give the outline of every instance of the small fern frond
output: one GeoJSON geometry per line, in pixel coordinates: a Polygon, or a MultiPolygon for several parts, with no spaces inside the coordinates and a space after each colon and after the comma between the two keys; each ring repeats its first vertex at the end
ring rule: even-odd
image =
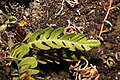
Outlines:
{"type": "MultiPolygon", "coordinates": [[[[38,71],[40,70],[32,69],[36,67],[38,63],[36,59],[37,58],[31,57],[26,57],[21,60],[21,61],[17,59],[15,62],[16,62],[18,68],[18,72],[14,74],[18,74],[20,76],[16,77],[12,77],[14,78],[11,80],[29,80],[27,79],[23,79],[27,76],[29,79],[30,77],[30,80],[32,79],[33,80],[31,76],[32,74],[36,74],[40,72],[38,71]],[[29,75],[26,73],[29,72],[29,75]],[[19,62],[19,63],[18,64],[18,62],[19,62]]],[[[35,79],[34,78],[34,80],[35,80],[35,79]]]]}
{"type": "Polygon", "coordinates": [[[11,52],[12,56],[18,56],[18,58],[20,58],[27,54],[29,52],[29,48],[33,48],[32,44],[33,46],[33,44],[40,49],[45,50],[49,50],[51,48],[56,48],[58,49],[64,47],[62,48],[67,48],[72,51],[75,51],[76,49],[76,48],[80,50],[90,50],[91,48],[96,47],[100,45],[100,41],[98,40],[87,40],[87,38],[82,34],[73,34],[75,33],[64,34],[64,35],[62,34],[64,30],[63,28],[59,28],[55,30],[51,27],[49,27],[45,29],[41,29],[37,30],[28,37],[29,38],[29,42],[27,43],[22,43],[18,46],[19,45],[15,45],[17,46],[15,50],[12,49],[13,52],[12,53],[11,52]]]}
{"type": "Polygon", "coordinates": [[[85,36],[82,34],[73,34],[75,33],[66,34],[62,36],[61,36],[63,32],[64,29],[63,28],[59,28],[55,30],[51,27],[49,27],[43,30],[38,30],[33,33],[29,38],[30,38],[30,42],[28,43],[31,48],[33,43],[35,46],[36,44],[36,48],[37,47],[44,50],[49,50],[51,48],[59,48],[57,49],[64,47],[62,48],[67,48],[72,51],[75,51],[75,47],[76,48],[80,50],[90,50],[92,48],[100,45],[100,41],[98,40],[87,40],[85,36]]]}

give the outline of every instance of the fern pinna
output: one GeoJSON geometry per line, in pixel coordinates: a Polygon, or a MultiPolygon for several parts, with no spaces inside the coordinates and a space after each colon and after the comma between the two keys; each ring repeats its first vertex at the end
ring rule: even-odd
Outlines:
{"type": "MultiPolygon", "coordinates": [[[[94,47],[96,47],[100,45],[100,41],[98,40],[87,40],[87,38],[82,34],[76,34],[72,33],[66,34],[62,34],[64,30],[63,28],[59,28],[55,30],[51,27],[49,27],[45,29],[39,29],[37,30],[33,33],[28,36],[27,37],[23,42],[19,44],[20,43],[15,44],[11,49],[11,54],[12,56],[17,58],[18,61],[21,60],[21,62],[19,64],[17,61],[18,64],[19,69],[23,68],[21,67],[23,66],[19,66],[21,63],[22,62],[24,62],[24,64],[28,65],[28,64],[32,65],[33,64],[23,61],[25,59],[21,59],[30,51],[30,48],[34,48],[33,45],[34,45],[40,49],[44,50],[48,50],[52,48],[57,48],[55,49],[63,48],[67,48],[71,51],[75,51],[76,49],[81,50],[89,50],[94,47]]],[[[25,67],[29,67],[25,70],[26,72],[29,68],[33,68],[37,66],[32,67],[28,66],[25,67]]],[[[34,59],[33,62],[34,60],[36,64],[36,62],[34,59]]],[[[29,59],[30,61],[30,58],[29,59]]]]}

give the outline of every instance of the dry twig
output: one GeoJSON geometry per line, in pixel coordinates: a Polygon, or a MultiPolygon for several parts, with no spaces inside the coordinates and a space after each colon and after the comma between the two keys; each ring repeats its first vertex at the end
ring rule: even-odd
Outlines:
{"type": "Polygon", "coordinates": [[[103,30],[104,26],[104,22],[105,22],[108,16],[110,11],[112,8],[112,6],[111,8],[113,0],[110,0],[110,1],[107,12],[103,21],[101,27],[99,35],[97,37],[101,39],[102,41],[103,39],[101,36],[102,33],[106,32],[106,29],[105,31],[103,30]]]}
{"type": "Polygon", "coordinates": [[[57,14],[55,14],[55,17],[59,16],[63,9],[64,4],[65,0],[63,0],[61,6],[61,8],[57,14]]]}

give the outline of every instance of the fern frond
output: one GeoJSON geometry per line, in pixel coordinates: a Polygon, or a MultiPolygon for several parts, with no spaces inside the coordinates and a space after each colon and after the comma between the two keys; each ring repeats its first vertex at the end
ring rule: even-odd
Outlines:
{"type": "MultiPolygon", "coordinates": [[[[81,50],[89,50],[94,47],[96,47],[100,45],[100,41],[98,40],[87,40],[87,38],[82,34],[76,34],[72,33],[66,34],[63,35],[64,28],[63,30],[63,28],[59,28],[55,30],[51,27],[49,27],[45,29],[41,29],[37,30],[33,33],[25,38],[23,42],[19,44],[18,43],[13,46],[10,51],[11,52],[11,56],[16,57],[17,59],[17,61],[15,61],[18,67],[18,71],[20,75],[25,75],[25,72],[28,71],[32,73],[33,74],[35,74],[39,72],[38,70],[31,69],[34,68],[37,66],[37,62],[36,58],[32,57],[25,57],[24,59],[24,57],[28,52],[29,54],[30,48],[34,48],[33,45],[34,45],[40,49],[44,50],[48,50],[52,48],[60,49],[61,48],[67,48],[72,51],[75,51],[76,49],[81,50]],[[27,43],[25,43],[26,41],[27,41],[27,43]],[[29,40],[29,43],[28,41],[27,40],[29,40]],[[29,61],[30,60],[32,61],[29,61]]],[[[75,56],[74,55],[70,57],[72,58],[73,57],[73,58],[77,56],[75,56]]],[[[63,55],[63,57],[68,55],[61,54],[63,55]]],[[[45,59],[48,61],[51,61],[47,59],[45,59]]],[[[43,62],[39,60],[37,60],[40,62],[43,62]]],[[[56,56],[54,55],[55,56],[50,56],[52,57],[56,56]]]]}
{"type": "Polygon", "coordinates": [[[59,48],[57,49],[64,47],[62,48],[67,48],[72,51],[75,51],[75,47],[76,48],[80,50],[90,50],[92,48],[100,45],[100,41],[98,40],[87,40],[85,36],[82,34],[73,34],[75,33],[66,34],[62,36],[61,36],[63,32],[64,29],[63,28],[59,28],[55,30],[51,27],[49,27],[43,30],[38,30],[32,34],[29,38],[30,38],[30,42],[28,44],[31,48],[33,43],[35,46],[36,44],[36,48],[37,47],[44,50],[49,50],[51,48],[59,48]]]}
{"type": "MultiPolygon", "coordinates": [[[[19,76],[18,77],[13,77],[13,79],[12,80],[26,80],[26,79],[22,79],[22,78],[25,78],[26,75],[28,77],[30,78],[30,80],[33,78],[30,75],[32,75],[32,74],[36,74],[39,73],[39,70],[36,70],[36,69],[32,69],[36,67],[38,63],[37,61],[36,58],[33,57],[26,57],[22,59],[21,61],[17,59],[17,60],[15,60],[16,63],[18,68],[18,72],[16,73],[15,74],[18,74],[19,76]],[[29,72],[29,75],[26,74],[26,72],[29,72]]],[[[14,73],[13,74],[14,74],[14,73]]]]}
{"type": "Polygon", "coordinates": [[[87,40],[87,38],[82,34],[76,34],[72,33],[68,34],[63,34],[65,35],[61,36],[63,32],[64,29],[63,28],[59,28],[55,30],[51,27],[49,27],[45,29],[40,29],[36,31],[29,36],[30,41],[27,43],[23,43],[18,47],[17,48],[13,53],[12,51],[12,56],[18,56],[19,53],[19,57],[18,58],[22,57],[29,52],[29,48],[33,48],[32,44],[33,46],[33,44],[37,47],[43,50],[48,50],[52,48],[56,48],[58,49],[64,47],[62,48],[67,48],[72,51],[75,51],[76,49],[83,50],[89,50],[94,47],[96,47],[100,45],[100,41],[98,40],[87,40]]]}

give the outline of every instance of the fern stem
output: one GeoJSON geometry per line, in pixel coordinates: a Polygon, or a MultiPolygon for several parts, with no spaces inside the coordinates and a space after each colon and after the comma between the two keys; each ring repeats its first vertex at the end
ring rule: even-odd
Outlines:
{"type": "Polygon", "coordinates": [[[18,60],[15,61],[15,62],[17,66],[18,72],[18,76],[19,80],[20,80],[20,75],[19,71],[18,60]]]}

